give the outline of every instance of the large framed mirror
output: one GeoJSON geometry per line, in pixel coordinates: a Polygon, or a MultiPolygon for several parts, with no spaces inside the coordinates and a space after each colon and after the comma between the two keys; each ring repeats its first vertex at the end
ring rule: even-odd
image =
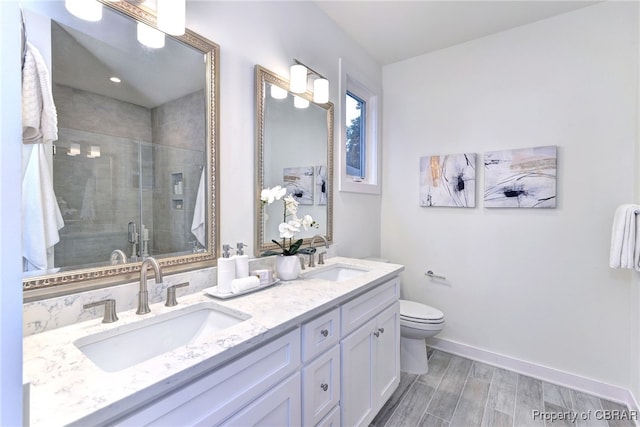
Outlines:
{"type": "MultiPolygon", "coordinates": [[[[218,213],[216,202],[218,190],[217,144],[219,76],[219,46],[187,29],[183,36],[164,36],[164,47],[149,47],[139,42],[138,27],[142,24],[155,28],[155,11],[135,0],[115,2],[100,0],[104,8],[100,22],[84,21],[70,14],[61,1],[37,1],[24,3],[26,38],[41,49],[43,58],[50,57],[52,89],[58,120],[58,136],[50,161],[56,203],[64,224],[58,231],[59,241],[47,250],[46,261],[38,263],[29,263],[30,245],[38,246],[41,242],[28,235],[30,211],[23,206],[24,273],[23,286],[26,301],[134,280],[139,273],[142,260],[150,255],[156,258],[166,273],[214,265],[217,257],[218,213]]],[[[29,146],[23,154],[23,173],[28,181],[29,146]]]]}
{"type": "Polygon", "coordinates": [[[295,237],[304,239],[304,244],[308,244],[315,234],[324,235],[331,244],[333,233],[333,151],[334,107],[332,103],[318,104],[312,102],[312,93],[294,94],[289,92],[289,81],[258,65],[256,71],[256,204],[255,218],[257,224],[255,249],[257,256],[279,248],[272,240],[280,241],[279,225],[283,220],[283,204],[273,203],[263,206],[260,202],[260,194],[263,189],[278,185],[287,188],[287,194],[293,194],[299,203],[300,216],[310,214],[319,226],[302,232],[295,237]],[[299,108],[294,105],[297,96],[306,107],[299,108]]]}

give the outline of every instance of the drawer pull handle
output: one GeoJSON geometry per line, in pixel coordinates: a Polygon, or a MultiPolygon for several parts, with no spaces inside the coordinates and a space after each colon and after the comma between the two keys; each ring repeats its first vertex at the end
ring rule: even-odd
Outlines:
{"type": "Polygon", "coordinates": [[[328,384],[324,383],[322,384],[320,385],[322,386],[320,386],[323,391],[327,391],[328,389],[328,384]]]}
{"type": "Polygon", "coordinates": [[[384,333],[384,328],[380,328],[378,329],[380,333],[384,333]]]}
{"type": "Polygon", "coordinates": [[[374,335],[376,338],[380,336],[380,332],[379,331],[376,331],[375,330],[374,335]]]}
{"type": "Polygon", "coordinates": [[[324,329],[320,331],[320,334],[325,337],[327,337],[329,333],[330,332],[326,329],[324,329]]]}

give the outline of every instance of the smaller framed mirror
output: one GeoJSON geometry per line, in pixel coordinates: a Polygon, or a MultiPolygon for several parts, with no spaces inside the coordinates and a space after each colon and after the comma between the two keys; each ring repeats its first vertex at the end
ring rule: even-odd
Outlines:
{"type": "Polygon", "coordinates": [[[304,238],[304,244],[309,244],[312,237],[317,234],[324,235],[331,244],[333,231],[333,154],[334,108],[333,103],[317,104],[312,102],[312,93],[296,94],[289,92],[289,81],[258,65],[256,69],[256,178],[255,218],[257,224],[255,251],[258,256],[267,251],[280,249],[273,241],[281,239],[278,227],[283,221],[283,203],[273,203],[263,206],[260,202],[261,190],[279,185],[287,189],[287,195],[292,194],[299,204],[298,216],[310,215],[319,226],[296,234],[296,238],[304,238]],[[293,103],[301,101],[306,107],[296,107],[293,103]]]}

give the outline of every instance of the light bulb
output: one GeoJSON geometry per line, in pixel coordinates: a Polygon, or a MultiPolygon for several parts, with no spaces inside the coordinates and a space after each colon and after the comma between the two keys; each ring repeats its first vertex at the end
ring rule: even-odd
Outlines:
{"type": "Polygon", "coordinates": [[[309,102],[307,99],[302,98],[298,96],[294,96],[294,106],[297,108],[303,109],[308,107],[310,103],[309,102]]]}
{"type": "Polygon", "coordinates": [[[307,89],[307,68],[303,65],[297,64],[290,67],[290,91],[296,93],[305,93],[307,89]]]}
{"type": "Polygon", "coordinates": [[[314,92],[313,99],[315,103],[323,104],[329,102],[329,83],[327,79],[323,78],[315,79],[313,85],[314,87],[314,92]]]}
{"type": "Polygon", "coordinates": [[[168,34],[177,36],[185,34],[186,14],[186,0],[157,0],[157,24],[158,28],[168,34]]]}
{"type": "Polygon", "coordinates": [[[137,27],[137,40],[142,44],[148,47],[153,48],[160,48],[164,47],[165,43],[165,35],[164,33],[141,22],[138,22],[137,27]]]}
{"type": "Polygon", "coordinates": [[[102,4],[95,0],[65,0],[65,6],[68,11],[75,16],[81,19],[94,22],[101,20],[102,16],[102,4]]]}
{"type": "Polygon", "coordinates": [[[286,99],[288,95],[288,92],[284,89],[280,87],[273,85],[271,85],[270,90],[270,94],[272,98],[277,99],[286,99]]]}

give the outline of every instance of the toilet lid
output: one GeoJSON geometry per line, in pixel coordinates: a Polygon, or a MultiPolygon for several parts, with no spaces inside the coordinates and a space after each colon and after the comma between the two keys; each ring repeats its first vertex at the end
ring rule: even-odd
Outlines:
{"type": "Polygon", "coordinates": [[[404,300],[400,300],[400,314],[401,318],[411,321],[417,322],[432,321],[438,321],[443,319],[444,315],[441,311],[427,305],[412,301],[404,300]]]}

